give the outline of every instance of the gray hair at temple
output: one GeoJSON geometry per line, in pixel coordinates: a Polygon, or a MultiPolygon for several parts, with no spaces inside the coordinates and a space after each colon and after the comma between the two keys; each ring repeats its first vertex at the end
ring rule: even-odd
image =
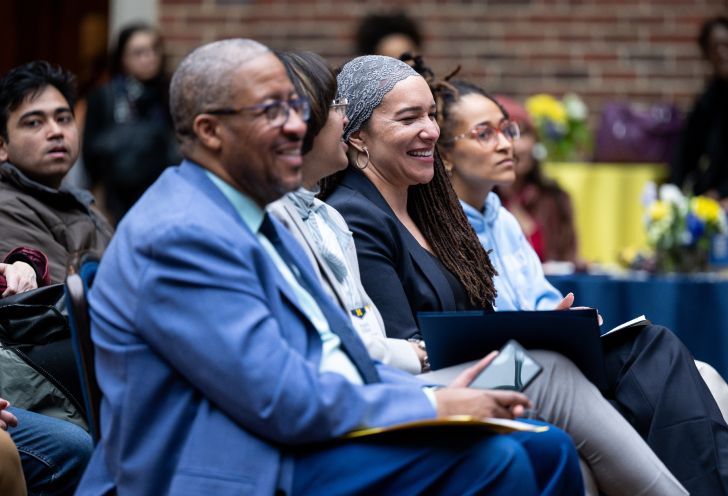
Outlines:
{"type": "Polygon", "coordinates": [[[229,39],[210,43],[197,48],[190,53],[181,61],[172,78],[170,86],[170,111],[178,138],[183,144],[194,138],[193,123],[196,116],[214,107],[226,106],[232,104],[231,83],[230,76],[244,63],[258,55],[271,51],[264,45],[251,39],[229,39]]]}
{"type": "Polygon", "coordinates": [[[349,103],[347,111],[349,122],[344,131],[344,141],[348,140],[351,134],[361,129],[371,116],[375,108],[378,107],[385,95],[400,81],[412,76],[422,77],[414,69],[404,62],[390,57],[378,55],[366,55],[354,59],[343,66],[337,78],[338,86],[337,96],[347,98],[349,103]]]}

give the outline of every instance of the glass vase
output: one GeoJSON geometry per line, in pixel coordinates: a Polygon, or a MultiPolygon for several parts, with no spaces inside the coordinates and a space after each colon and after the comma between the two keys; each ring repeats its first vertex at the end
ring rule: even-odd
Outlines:
{"type": "Polygon", "coordinates": [[[699,245],[685,246],[673,247],[669,249],[658,250],[656,254],[656,268],[658,272],[665,273],[677,272],[680,273],[688,273],[707,272],[709,264],[709,250],[699,245]]]}

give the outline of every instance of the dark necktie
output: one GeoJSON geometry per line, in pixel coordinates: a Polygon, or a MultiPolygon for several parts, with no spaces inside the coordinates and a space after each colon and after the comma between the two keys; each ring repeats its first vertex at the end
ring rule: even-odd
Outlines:
{"type": "MultiPolygon", "coordinates": [[[[373,383],[382,381],[365,347],[350,325],[336,325],[341,322],[349,324],[348,320],[334,318],[330,316],[324,304],[321,309],[329,324],[331,331],[339,337],[342,349],[349,357],[358,370],[365,383],[373,383]]],[[[315,300],[319,300],[318,296],[324,291],[316,291],[306,279],[298,268],[289,252],[283,244],[267,212],[260,227],[260,232],[269,240],[283,260],[289,267],[299,283],[315,300]]]]}

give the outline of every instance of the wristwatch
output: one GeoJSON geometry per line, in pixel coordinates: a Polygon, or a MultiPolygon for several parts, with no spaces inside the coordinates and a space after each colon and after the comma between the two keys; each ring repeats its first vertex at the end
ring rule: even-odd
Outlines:
{"type": "Polygon", "coordinates": [[[421,363],[421,368],[423,373],[430,371],[430,366],[429,359],[426,348],[426,344],[424,340],[412,338],[407,341],[409,341],[413,343],[424,352],[424,355],[420,361],[421,363]]]}

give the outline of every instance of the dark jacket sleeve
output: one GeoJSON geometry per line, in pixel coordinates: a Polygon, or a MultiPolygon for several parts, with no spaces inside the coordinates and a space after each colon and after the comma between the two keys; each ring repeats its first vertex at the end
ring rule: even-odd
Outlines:
{"type": "Polygon", "coordinates": [[[710,111],[710,92],[706,92],[696,101],[694,106],[687,118],[676,153],[670,165],[670,182],[682,187],[686,181],[698,168],[700,158],[706,152],[705,143],[710,123],[709,115],[710,111]]]}
{"type": "MultiPolygon", "coordinates": [[[[28,264],[34,269],[36,276],[36,282],[38,287],[48,286],[51,283],[48,260],[46,256],[40,251],[32,248],[24,247],[18,247],[10,252],[1,262],[8,264],[12,264],[16,262],[24,262],[28,264]]],[[[5,277],[0,274],[0,295],[7,289],[7,282],[5,277]]]]}
{"type": "Polygon", "coordinates": [[[18,247],[31,247],[42,252],[47,258],[51,275],[52,282],[63,282],[68,253],[65,247],[55,237],[40,215],[26,204],[27,197],[20,195],[7,201],[0,201],[0,233],[4,234],[0,239],[0,253],[10,253],[18,247]]]}
{"type": "Polygon", "coordinates": [[[111,113],[110,105],[111,99],[111,89],[108,85],[91,92],[87,99],[87,110],[83,133],[83,146],[82,150],[83,162],[92,183],[96,184],[104,174],[103,151],[99,146],[99,141],[107,127],[111,125],[113,117],[111,113]]]}
{"type": "Polygon", "coordinates": [[[325,201],[341,213],[353,233],[363,286],[382,315],[388,337],[403,339],[421,337],[412,308],[413,304],[408,297],[408,286],[412,279],[414,269],[395,222],[390,216],[364,197],[349,189],[340,188],[325,201]]]}

